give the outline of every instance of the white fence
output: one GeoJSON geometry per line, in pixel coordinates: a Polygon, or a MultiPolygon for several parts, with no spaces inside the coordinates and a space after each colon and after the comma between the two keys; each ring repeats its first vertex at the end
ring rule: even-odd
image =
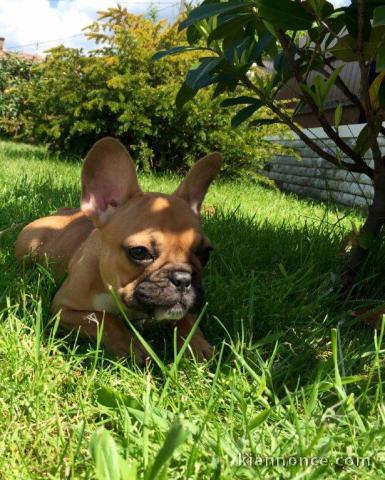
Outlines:
{"type": "MultiPolygon", "coordinates": [[[[349,206],[366,207],[370,205],[373,194],[372,182],[366,175],[353,173],[337,168],[325,160],[320,158],[297,137],[290,140],[284,140],[277,137],[270,137],[275,142],[293,148],[300,154],[300,161],[294,156],[277,156],[266,165],[264,174],[275,181],[282,190],[294,192],[300,195],[326,201],[330,200],[338,204],[349,206]]],[[[335,152],[335,147],[325,134],[322,128],[312,128],[304,131],[324,149],[335,152]]],[[[365,125],[361,124],[340,127],[339,134],[346,142],[353,145],[354,140],[365,125]]],[[[385,138],[381,138],[380,143],[381,150],[385,155],[385,138]]],[[[369,153],[366,158],[367,164],[372,165],[372,160],[369,153]]],[[[347,158],[341,153],[341,161],[352,162],[347,158]]]]}

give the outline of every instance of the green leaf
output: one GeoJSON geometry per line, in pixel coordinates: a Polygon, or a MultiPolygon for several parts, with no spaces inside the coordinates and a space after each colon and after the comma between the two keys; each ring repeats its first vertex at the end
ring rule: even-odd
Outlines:
{"type": "Polygon", "coordinates": [[[339,128],[342,117],[342,115],[343,109],[342,104],[338,104],[335,110],[334,121],[336,130],[337,129],[339,128]]]}
{"type": "Polygon", "coordinates": [[[237,96],[239,97],[230,98],[223,100],[220,106],[223,107],[227,107],[237,105],[245,104],[250,105],[259,102],[259,100],[253,97],[247,96],[237,96]]]}
{"type": "Polygon", "coordinates": [[[346,394],[342,383],[341,376],[339,371],[338,358],[338,332],[336,328],[332,328],[331,330],[332,348],[332,352],[334,367],[334,379],[335,387],[343,398],[346,398],[346,394]]]}
{"type": "Polygon", "coordinates": [[[340,74],[344,67],[344,65],[341,65],[334,70],[329,77],[324,83],[324,88],[322,93],[323,95],[323,101],[325,101],[330,91],[330,90],[335,83],[340,74]]]}
{"type": "MultiPolygon", "coordinates": [[[[384,51],[385,43],[385,26],[379,26],[371,30],[370,36],[364,44],[363,52],[365,60],[372,60],[377,53],[377,70],[380,71],[384,69],[385,57],[384,51]]],[[[352,35],[346,35],[339,39],[336,45],[329,50],[333,54],[339,59],[348,62],[357,61],[357,41],[352,35]]]]}
{"type": "MultiPolygon", "coordinates": [[[[166,431],[168,429],[169,425],[168,421],[162,417],[160,413],[155,412],[157,411],[152,410],[151,415],[151,420],[154,425],[162,431],[166,431]]],[[[146,417],[145,413],[142,407],[140,410],[135,408],[127,407],[126,406],[126,411],[139,422],[143,424],[146,420],[145,415],[146,417]]]]}
{"type": "Polygon", "coordinates": [[[306,84],[301,84],[300,86],[302,90],[313,98],[318,107],[322,109],[331,89],[335,83],[340,73],[344,67],[344,65],[341,65],[332,72],[327,79],[322,75],[318,75],[314,78],[312,87],[310,89],[306,84]]]}
{"type": "MultiPolygon", "coordinates": [[[[339,59],[348,62],[357,61],[357,43],[356,38],[351,35],[345,35],[337,41],[336,45],[332,47],[329,51],[339,59]]],[[[381,26],[371,29],[369,38],[364,43],[363,48],[364,60],[372,60],[376,53],[380,52],[385,43],[384,41],[385,37],[385,27],[381,26]]]]}
{"type": "Polygon", "coordinates": [[[385,41],[380,47],[378,50],[376,57],[376,69],[378,72],[382,72],[385,71],[385,41]]]}
{"type": "Polygon", "coordinates": [[[318,107],[321,107],[320,102],[320,100],[317,95],[315,91],[313,86],[311,87],[305,84],[299,84],[300,87],[303,92],[312,98],[315,103],[316,103],[318,107]]]}
{"type": "Polygon", "coordinates": [[[336,45],[331,48],[330,52],[337,57],[337,58],[346,62],[351,62],[357,60],[357,54],[355,53],[356,43],[355,39],[349,35],[345,35],[345,36],[341,38],[337,41],[336,45]]]}
{"type": "Polygon", "coordinates": [[[236,87],[237,83],[238,82],[231,82],[227,80],[223,81],[221,81],[217,84],[212,97],[214,99],[223,93],[227,91],[234,91],[236,87]]]}
{"type": "Polygon", "coordinates": [[[330,16],[334,11],[334,8],[332,4],[327,1],[323,0],[308,0],[308,3],[314,11],[318,17],[323,18],[330,16]]]}
{"type": "Polygon", "coordinates": [[[96,395],[98,403],[108,408],[116,410],[121,406],[129,407],[137,409],[142,409],[141,404],[133,397],[124,394],[110,387],[102,386],[96,389],[96,395]]]}
{"type": "Polygon", "coordinates": [[[259,39],[254,48],[252,53],[252,57],[259,65],[263,66],[262,60],[262,56],[266,54],[266,53],[274,39],[273,35],[269,32],[265,32],[261,38],[259,39]]]}
{"type": "Polygon", "coordinates": [[[238,126],[242,123],[259,109],[263,104],[261,101],[257,101],[257,102],[242,109],[232,118],[231,123],[232,128],[236,128],[238,126]]]}
{"type": "Polygon", "coordinates": [[[194,98],[198,90],[196,89],[191,88],[186,82],[183,82],[176,96],[176,106],[178,109],[182,109],[185,104],[194,98]]]}
{"type": "Polygon", "coordinates": [[[326,18],[333,14],[334,10],[334,8],[333,4],[327,1],[325,1],[320,3],[323,3],[322,11],[320,16],[322,17],[320,18],[326,18]]]}
{"type": "Polygon", "coordinates": [[[385,26],[385,6],[380,6],[374,9],[373,23],[373,27],[381,26],[385,26]]]}
{"type": "Polygon", "coordinates": [[[256,428],[264,422],[269,416],[271,412],[271,408],[267,408],[251,419],[248,425],[248,429],[251,431],[256,428]]]}
{"type": "Polygon", "coordinates": [[[367,60],[372,60],[376,56],[377,52],[383,51],[385,44],[385,26],[378,26],[380,27],[372,28],[369,40],[364,44],[364,58],[367,60]]]}
{"type": "Polygon", "coordinates": [[[301,3],[290,0],[256,0],[256,3],[259,8],[259,12],[262,17],[268,21],[276,25],[280,25],[285,30],[305,30],[311,27],[314,19],[305,9],[301,3]]]}
{"type": "Polygon", "coordinates": [[[379,96],[380,92],[380,88],[385,76],[385,72],[380,72],[372,82],[369,89],[369,93],[370,101],[372,107],[376,112],[380,106],[380,100],[379,96]]]}
{"type": "Polygon", "coordinates": [[[214,40],[218,40],[223,38],[230,34],[234,33],[234,30],[240,29],[246,25],[253,19],[253,15],[246,13],[244,14],[242,13],[235,16],[230,17],[230,18],[218,25],[218,27],[211,32],[207,40],[208,43],[210,43],[214,40]]]}
{"type": "Polygon", "coordinates": [[[365,125],[359,134],[357,138],[356,143],[354,150],[361,155],[363,155],[368,151],[370,147],[370,143],[368,133],[368,127],[369,126],[365,125]]]}
{"type": "Polygon", "coordinates": [[[168,50],[163,50],[158,52],[153,55],[151,59],[152,61],[156,61],[161,59],[164,57],[177,54],[186,52],[191,51],[207,50],[207,48],[200,47],[186,46],[178,46],[172,48],[168,50]]]}
{"type": "Polygon", "coordinates": [[[383,109],[385,109],[385,75],[384,78],[383,78],[378,91],[378,96],[379,106],[383,109]]]}
{"type": "Polygon", "coordinates": [[[163,445],[160,449],[157,455],[151,468],[146,472],[144,476],[145,480],[155,480],[172,456],[175,450],[188,439],[189,432],[184,429],[180,421],[176,421],[171,427],[167,434],[163,445]]]}
{"type": "Polygon", "coordinates": [[[136,463],[132,462],[130,464],[124,459],[120,456],[119,456],[120,478],[120,480],[137,480],[137,468],[136,463]]]}
{"type": "Polygon", "coordinates": [[[250,2],[245,2],[238,0],[240,1],[226,2],[227,3],[218,2],[210,4],[208,3],[204,3],[191,11],[186,19],[179,24],[179,31],[180,31],[197,22],[197,21],[233,11],[246,11],[254,6],[254,4],[250,2]]]}
{"type": "Polygon", "coordinates": [[[93,433],[90,442],[90,451],[95,467],[95,475],[98,480],[120,480],[120,466],[118,450],[114,440],[108,431],[104,429],[100,429],[93,433]]]}
{"type": "Polygon", "coordinates": [[[277,56],[274,59],[274,63],[273,61],[275,71],[276,71],[279,79],[283,80],[287,80],[289,75],[293,75],[293,73],[289,68],[288,61],[286,56],[283,52],[279,52],[277,56]]]}
{"type": "MultiPolygon", "coordinates": [[[[358,154],[364,155],[369,149],[371,144],[370,143],[368,125],[366,124],[358,136],[356,142],[354,149],[358,154]]],[[[381,126],[381,121],[377,120],[374,125],[374,136],[378,136],[381,126]]]]}
{"type": "Polygon", "coordinates": [[[197,64],[196,63],[196,68],[192,69],[187,73],[186,78],[186,82],[189,87],[194,90],[197,90],[216,82],[212,74],[216,69],[224,60],[220,57],[207,57],[205,58],[201,58],[197,64]]]}
{"type": "Polygon", "coordinates": [[[190,46],[192,46],[196,44],[202,36],[202,32],[194,25],[191,25],[187,28],[186,33],[186,38],[190,46]]]}

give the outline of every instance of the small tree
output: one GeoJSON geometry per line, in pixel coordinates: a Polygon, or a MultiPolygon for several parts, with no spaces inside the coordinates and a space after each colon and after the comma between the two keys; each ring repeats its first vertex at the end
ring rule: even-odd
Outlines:
{"type": "Polygon", "coordinates": [[[327,0],[205,0],[201,5],[191,10],[179,26],[180,31],[186,29],[189,45],[158,52],[155,60],[167,55],[194,50],[202,51],[202,55],[189,71],[178,95],[179,106],[186,103],[202,88],[215,85],[214,97],[228,91],[242,94],[223,101],[222,107],[237,105],[241,107],[231,121],[234,126],[251,119],[251,125],[262,125],[277,121],[282,122],[298,135],[300,139],[318,155],[338,167],[367,175],[373,182],[374,198],[366,220],[360,232],[357,245],[351,254],[345,280],[345,287],[351,287],[356,273],[369,252],[372,238],[378,236],[385,221],[385,157],[379,147],[379,136],[385,136],[385,129],[382,124],[385,117],[385,0],[353,0],[349,6],[336,8],[327,0]],[[367,123],[353,146],[340,137],[338,130],[342,111],[341,105],[336,108],[334,125],[330,124],[325,113],[325,102],[333,85],[342,91],[359,110],[367,123]],[[304,105],[308,106],[336,147],[330,151],[324,150],[295,123],[294,114],[304,105]],[[356,96],[340,76],[343,66],[335,67],[335,58],[347,62],[358,61],[361,80],[361,97],[356,96]],[[299,85],[300,97],[296,110],[288,112],[279,100],[279,93],[284,85],[293,80],[299,85]],[[252,121],[252,116],[263,106],[268,107],[276,118],[259,119],[252,121]],[[376,72],[375,82],[369,85],[369,72],[374,64],[376,72]],[[274,68],[271,73],[261,72],[267,60],[274,68]],[[375,165],[370,167],[366,154],[370,150],[375,165]],[[308,80],[310,72],[317,72],[312,83],[308,80]]]}

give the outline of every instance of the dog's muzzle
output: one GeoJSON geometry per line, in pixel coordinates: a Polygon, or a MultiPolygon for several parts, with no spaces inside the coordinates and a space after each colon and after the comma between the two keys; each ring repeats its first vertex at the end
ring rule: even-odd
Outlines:
{"type": "Polygon", "coordinates": [[[168,269],[164,269],[153,274],[140,282],[135,288],[133,297],[138,306],[144,310],[149,315],[157,320],[179,320],[188,313],[195,313],[202,307],[204,295],[203,288],[198,278],[190,270],[178,268],[172,270],[168,269]]]}

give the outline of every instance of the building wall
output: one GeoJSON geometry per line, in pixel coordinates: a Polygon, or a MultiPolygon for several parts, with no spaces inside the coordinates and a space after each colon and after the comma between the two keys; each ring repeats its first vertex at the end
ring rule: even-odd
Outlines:
{"type": "MultiPolygon", "coordinates": [[[[335,203],[346,206],[368,207],[373,197],[373,188],[370,180],[366,175],[353,173],[337,168],[325,160],[320,158],[300,140],[296,137],[290,140],[283,140],[276,137],[270,137],[270,140],[295,149],[300,156],[300,160],[293,156],[277,156],[265,166],[264,174],[275,181],[282,190],[293,192],[302,196],[335,203]]],[[[325,149],[335,150],[334,144],[326,137],[322,128],[307,129],[306,133],[325,149]]],[[[353,143],[353,139],[357,137],[364,124],[339,127],[339,135],[349,143],[353,143]]],[[[385,154],[385,139],[381,138],[380,144],[383,154],[385,154]]],[[[367,153],[366,160],[372,166],[371,155],[367,153]]],[[[350,161],[345,156],[341,155],[341,160],[350,161]]]]}

